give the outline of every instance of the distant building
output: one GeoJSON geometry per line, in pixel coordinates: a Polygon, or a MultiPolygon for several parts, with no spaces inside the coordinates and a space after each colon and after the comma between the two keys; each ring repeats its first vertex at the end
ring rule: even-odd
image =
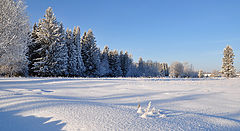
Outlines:
{"type": "Polygon", "coordinates": [[[211,74],[210,73],[206,73],[202,75],[205,77],[211,77],[211,74]]]}

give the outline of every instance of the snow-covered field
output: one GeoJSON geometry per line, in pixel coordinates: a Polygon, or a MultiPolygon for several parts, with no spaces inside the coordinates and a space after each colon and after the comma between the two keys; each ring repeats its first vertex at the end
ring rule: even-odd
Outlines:
{"type": "Polygon", "coordinates": [[[8,131],[23,130],[25,131],[30,130],[42,130],[46,131],[63,130],[68,130],[72,131],[79,130],[92,130],[96,131],[109,130],[178,130],[214,130],[218,131],[223,130],[240,130],[240,79],[169,79],[165,78],[161,79],[148,79],[134,78],[130,79],[118,78],[94,79],[74,78],[70,79],[62,78],[0,78],[0,130],[8,131]],[[143,114],[151,100],[151,107],[145,117],[143,114]],[[137,113],[138,104],[140,103],[143,113],[137,113]]]}

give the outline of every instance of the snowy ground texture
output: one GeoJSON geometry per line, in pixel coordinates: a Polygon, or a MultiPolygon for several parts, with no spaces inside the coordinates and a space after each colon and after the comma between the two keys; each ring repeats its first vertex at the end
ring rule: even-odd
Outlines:
{"type": "Polygon", "coordinates": [[[150,131],[159,130],[214,130],[218,131],[225,130],[240,130],[240,79],[170,79],[166,78],[160,79],[144,79],[138,78],[126,79],[122,78],[110,79],[94,79],[74,78],[70,79],[62,78],[0,78],[0,130],[9,131],[22,130],[26,131],[39,130],[49,131],[60,130],[68,130],[72,131],[79,130],[97,131],[108,130],[152,130],[150,131]],[[137,107],[140,103],[143,113],[137,113],[137,107]],[[151,100],[151,106],[148,112],[143,114],[148,105],[151,100]]]}

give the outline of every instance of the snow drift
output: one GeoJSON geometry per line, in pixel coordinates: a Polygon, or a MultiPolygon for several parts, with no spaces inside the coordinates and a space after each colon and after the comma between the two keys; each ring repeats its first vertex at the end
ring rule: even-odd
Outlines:
{"type": "Polygon", "coordinates": [[[240,86],[239,79],[167,79],[169,78],[157,79],[125,78],[103,78],[99,79],[83,78],[0,78],[0,129],[3,130],[92,130],[240,130],[240,86]],[[142,112],[138,111],[138,104],[140,105],[142,112]]]}

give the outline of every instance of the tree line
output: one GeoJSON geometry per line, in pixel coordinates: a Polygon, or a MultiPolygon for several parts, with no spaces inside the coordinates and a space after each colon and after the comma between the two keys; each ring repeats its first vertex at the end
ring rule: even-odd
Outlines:
{"type": "Polygon", "coordinates": [[[123,51],[118,52],[117,50],[111,50],[106,45],[102,51],[97,47],[96,40],[92,30],[90,29],[81,36],[80,29],[78,26],[73,29],[64,29],[63,23],[57,21],[55,14],[50,6],[46,11],[43,19],[40,19],[38,23],[35,23],[31,31],[29,24],[28,18],[25,11],[26,7],[22,1],[2,0],[1,3],[1,9],[2,19],[0,19],[3,26],[0,27],[1,35],[0,39],[1,44],[0,49],[0,76],[27,76],[50,77],[129,77],[139,77],[143,76],[154,77],[166,76],[168,73],[168,65],[165,63],[161,63],[149,61],[147,62],[142,61],[140,64],[133,62],[132,56],[127,51],[123,52],[123,51]]]}
{"type": "Polygon", "coordinates": [[[28,51],[27,56],[29,61],[28,68],[30,77],[31,76],[58,77],[58,76],[69,77],[135,77],[146,76],[146,74],[141,72],[144,69],[150,68],[147,76],[156,77],[159,76],[167,75],[160,72],[167,72],[168,68],[166,64],[162,67],[160,63],[153,63],[156,64],[154,67],[152,63],[145,64],[146,67],[142,69],[137,64],[133,62],[131,55],[126,51],[120,51],[120,53],[116,50],[110,50],[108,46],[104,47],[102,52],[97,46],[95,37],[92,30],[90,29],[81,36],[80,35],[80,27],[74,27],[73,31],[69,29],[64,30],[63,24],[57,21],[52,9],[49,7],[46,11],[44,18],[39,20],[39,22],[34,24],[33,29],[31,33],[31,40],[28,44],[28,51]]]}

